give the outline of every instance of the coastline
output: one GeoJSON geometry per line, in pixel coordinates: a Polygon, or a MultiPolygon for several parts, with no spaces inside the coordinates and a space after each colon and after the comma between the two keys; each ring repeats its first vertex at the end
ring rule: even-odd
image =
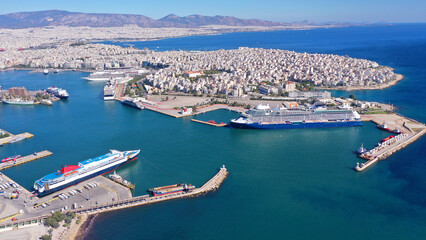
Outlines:
{"type": "Polygon", "coordinates": [[[88,41],[91,43],[101,43],[106,41],[115,42],[134,42],[155,41],[167,39],[181,38],[193,36],[213,36],[231,33],[267,32],[280,31],[287,31],[294,30],[292,31],[304,30],[308,30],[324,28],[343,28],[353,26],[359,26],[357,25],[305,25],[289,27],[287,26],[270,26],[266,27],[252,26],[245,26],[239,27],[229,26],[223,25],[225,26],[211,26],[207,25],[199,28],[209,29],[216,32],[196,34],[185,34],[177,36],[169,37],[156,37],[148,39],[146,38],[131,38],[123,39],[119,38],[107,39],[93,39],[88,41]],[[228,29],[225,28],[228,27],[228,29]]]}
{"type": "Polygon", "coordinates": [[[82,240],[87,232],[89,230],[93,223],[97,215],[90,215],[92,216],[84,215],[78,215],[81,216],[81,220],[80,224],[76,226],[76,228],[69,232],[70,234],[68,240],[82,240]]]}
{"type": "Polygon", "coordinates": [[[339,87],[315,87],[316,90],[344,90],[348,91],[361,90],[378,90],[388,88],[397,84],[397,83],[405,78],[405,76],[401,74],[395,74],[397,75],[396,79],[388,82],[384,84],[375,86],[353,86],[347,87],[343,86],[339,87]]]}

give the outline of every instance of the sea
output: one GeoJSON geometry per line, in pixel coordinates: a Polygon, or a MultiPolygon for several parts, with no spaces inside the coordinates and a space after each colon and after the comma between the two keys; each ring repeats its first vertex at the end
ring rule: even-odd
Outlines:
{"type": "MultiPolygon", "coordinates": [[[[26,71],[0,72],[0,84],[3,89],[16,86],[24,86],[30,90],[43,89],[53,85],[68,90],[70,99],[55,102],[53,106],[16,106],[0,104],[0,128],[13,133],[31,132],[34,138],[0,147],[0,159],[15,154],[25,155],[45,149],[54,152],[52,156],[5,170],[4,173],[26,188],[31,189],[34,181],[66,164],[71,164],[106,153],[111,149],[125,150],[142,149],[138,159],[119,168],[117,172],[136,185],[133,195],[145,195],[148,188],[184,182],[200,186],[214,175],[223,164],[229,169],[229,175],[219,190],[198,197],[176,200],[100,214],[86,231],[84,239],[322,239],[423,239],[426,234],[426,138],[424,137],[360,174],[352,169],[360,161],[354,153],[361,144],[370,149],[389,134],[376,128],[373,123],[367,122],[361,127],[277,130],[250,130],[226,128],[215,128],[190,121],[191,117],[177,119],[147,110],[139,111],[116,102],[104,102],[101,98],[103,83],[89,82],[81,78],[89,74],[81,72],[63,72],[45,75],[26,71]]],[[[336,54],[371,60],[394,68],[396,72],[406,77],[396,85],[382,90],[332,91],[333,97],[355,95],[359,99],[393,104],[399,113],[422,122],[426,122],[426,24],[394,24],[390,25],[265,32],[231,33],[207,36],[196,36],[141,42],[104,42],[117,45],[152,49],[158,51],[235,49],[239,47],[274,48],[300,52],[336,54]]],[[[227,121],[238,116],[234,111],[218,110],[194,117],[203,120],[227,121]]]]}

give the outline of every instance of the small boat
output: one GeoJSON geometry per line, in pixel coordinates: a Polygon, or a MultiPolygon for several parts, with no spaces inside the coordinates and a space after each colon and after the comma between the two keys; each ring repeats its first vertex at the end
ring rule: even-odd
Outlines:
{"type": "Polygon", "coordinates": [[[59,73],[59,70],[58,69],[54,69],[54,73],[59,73]]]}
{"type": "Polygon", "coordinates": [[[53,102],[47,99],[44,99],[40,101],[40,105],[41,104],[49,106],[52,106],[53,104],[53,102]]]}
{"type": "Polygon", "coordinates": [[[398,134],[402,133],[401,132],[398,128],[396,128],[392,131],[391,132],[391,133],[398,134]]]}
{"type": "Polygon", "coordinates": [[[357,150],[358,155],[361,155],[367,152],[367,149],[363,147],[363,143],[361,146],[361,148],[360,146],[357,150]]]}
{"type": "Polygon", "coordinates": [[[395,137],[392,135],[388,136],[388,137],[381,140],[381,142],[385,142],[395,137]]]}
{"type": "Polygon", "coordinates": [[[384,123],[380,125],[377,125],[377,128],[388,131],[389,129],[386,123],[384,123]]]}
{"type": "Polygon", "coordinates": [[[43,71],[44,75],[48,75],[49,71],[48,69],[44,69],[43,71]]]}
{"type": "Polygon", "coordinates": [[[133,189],[135,186],[125,179],[123,178],[114,171],[112,175],[111,173],[110,176],[109,176],[112,181],[113,179],[113,181],[123,185],[123,186],[127,187],[131,189],[133,189]]]}
{"type": "Polygon", "coordinates": [[[8,157],[7,157],[1,160],[2,164],[3,163],[11,161],[15,161],[20,158],[21,158],[21,155],[16,155],[8,157]]]}

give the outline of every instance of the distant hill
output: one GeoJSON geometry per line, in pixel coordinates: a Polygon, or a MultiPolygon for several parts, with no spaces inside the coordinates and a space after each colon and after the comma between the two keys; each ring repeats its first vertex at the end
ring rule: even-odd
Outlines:
{"type": "Polygon", "coordinates": [[[22,12],[0,15],[0,28],[9,28],[13,29],[20,28],[41,27],[50,26],[70,26],[75,27],[79,26],[102,27],[114,27],[133,24],[143,27],[153,28],[156,27],[197,27],[205,25],[249,26],[279,26],[290,25],[285,23],[258,20],[254,19],[242,19],[226,16],[212,16],[192,15],[184,17],[180,17],[172,14],[158,20],[141,15],[129,14],[83,13],[63,11],[61,10],[48,10],[46,11],[22,12]]]}
{"type": "Polygon", "coordinates": [[[240,19],[235,17],[225,16],[212,16],[192,15],[184,17],[180,17],[173,14],[171,14],[158,20],[162,22],[167,22],[182,25],[192,26],[194,27],[206,25],[216,25],[239,26],[278,26],[289,25],[284,23],[275,22],[259,20],[255,19],[240,19]]]}

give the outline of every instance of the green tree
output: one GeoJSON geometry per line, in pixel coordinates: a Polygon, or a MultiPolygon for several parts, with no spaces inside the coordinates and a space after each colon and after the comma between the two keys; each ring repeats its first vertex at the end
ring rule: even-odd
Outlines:
{"type": "Polygon", "coordinates": [[[54,228],[58,228],[59,226],[58,220],[57,222],[54,217],[49,217],[45,220],[45,224],[50,227],[54,228]]]}
{"type": "Polygon", "coordinates": [[[52,235],[44,234],[46,235],[42,235],[41,238],[43,240],[52,240],[52,235]]]}
{"type": "Polygon", "coordinates": [[[354,94],[350,94],[349,97],[350,98],[354,100],[357,100],[356,96],[354,94]]]}

